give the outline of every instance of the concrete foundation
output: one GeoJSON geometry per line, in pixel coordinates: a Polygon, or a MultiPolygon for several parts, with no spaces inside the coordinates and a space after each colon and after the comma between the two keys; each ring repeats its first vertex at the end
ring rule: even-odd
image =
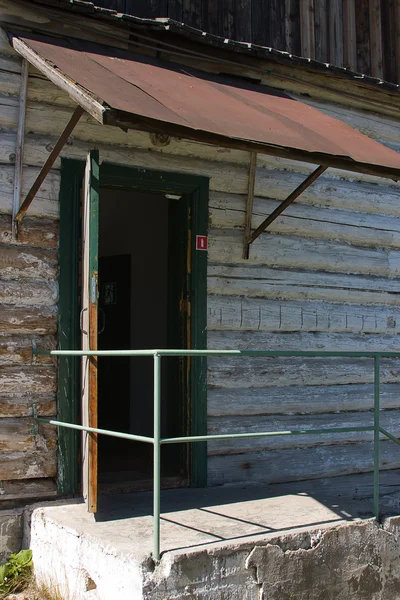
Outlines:
{"type": "Polygon", "coordinates": [[[0,564],[5,562],[12,553],[18,552],[21,548],[23,532],[23,509],[16,509],[12,510],[8,510],[0,511],[0,564]]]}
{"type": "MultiPolygon", "coordinates": [[[[371,517],[371,500],[336,491],[328,497],[323,489],[311,495],[301,491],[301,484],[295,484],[290,493],[286,486],[258,489],[175,490],[163,493],[162,558],[156,565],[151,557],[152,541],[151,494],[122,495],[103,498],[98,515],[90,515],[82,503],[39,506],[33,510],[30,531],[36,576],[39,582],[55,590],[66,600],[312,600],[395,600],[400,597],[400,516],[387,517],[381,525],[371,517]]],[[[398,512],[399,496],[397,492],[382,497],[382,506],[387,513],[398,512]]]]}

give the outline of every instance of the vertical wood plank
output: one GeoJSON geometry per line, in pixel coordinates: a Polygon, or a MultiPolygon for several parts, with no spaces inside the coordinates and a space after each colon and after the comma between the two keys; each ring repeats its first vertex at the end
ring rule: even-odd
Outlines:
{"type": "MultiPolygon", "coordinates": [[[[201,0],[183,0],[183,22],[188,25],[198,29],[202,28],[202,17],[201,13],[202,11],[201,0]]],[[[158,0],[153,0],[156,2],[158,0]]]]}
{"type": "Polygon", "coordinates": [[[328,35],[328,0],[319,0],[315,5],[315,58],[320,61],[325,62],[329,62],[328,35]]]}
{"type": "Polygon", "coordinates": [[[381,11],[380,0],[369,0],[369,14],[370,36],[371,66],[371,76],[382,78],[383,76],[383,64],[382,41],[381,11]]]}
{"type": "Polygon", "coordinates": [[[356,23],[355,0],[343,0],[343,10],[344,14],[343,18],[344,30],[344,60],[343,65],[351,70],[356,71],[357,67],[357,58],[356,35],[356,23]]]}
{"type": "Polygon", "coordinates": [[[330,53],[330,63],[339,66],[343,66],[343,7],[342,0],[330,0],[329,9],[329,31],[330,53]]]}
{"type": "Polygon", "coordinates": [[[15,219],[20,207],[22,178],[23,158],[25,130],[25,122],[26,110],[29,64],[27,60],[22,59],[21,74],[19,105],[18,124],[16,145],[13,198],[12,215],[12,234],[14,238],[17,234],[17,228],[15,219]]]}
{"type": "MultiPolygon", "coordinates": [[[[183,7],[182,0],[168,0],[168,17],[174,20],[179,22],[183,22],[183,7]]],[[[206,2],[206,0],[204,0],[204,5],[206,2]]]]}
{"type": "Polygon", "coordinates": [[[251,26],[252,18],[252,4],[251,0],[236,0],[236,12],[235,16],[236,26],[236,39],[240,41],[251,42],[252,40],[252,30],[251,26]]]}
{"type": "Polygon", "coordinates": [[[394,83],[400,83],[400,0],[394,0],[394,18],[395,40],[395,74],[396,72],[395,79],[394,83]]]}
{"type": "Polygon", "coordinates": [[[102,7],[115,10],[121,13],[135,14],[134,9],[134,0],[96,0],[95,4],[102,7]]]}
{"type": "Polygon", "coordinates": [[[223,37],[230,39],[235,39],[235,0],[220,0],[221,9],[220,18],[220,28],[222,25],[223,37]]]}
{"type": "Polygon", "coordinates": [[[357,71],[364,74],[370,74],[371,65],[370,52],[369,23],[369,0],[355,0],[356,12],[356,31],[357,53],[357,71]]]}
{"type": "Polygon", "coordinates": [[[276,49],[281,50],[285,50],[285,27],[284,10],[285,6],[282,0],[270,0],[269,12],[270,34],[271,46],[276,49]]]}
{"type": "Polygon", "coordinates": [[[300,26],[299,28],[300,18],[300,9],[298,0],[285,0],[285,50],[291,54],[300,55],[301,53],[300,26]]]}
{"type": "Polygon", "coordinates": [[[252,20],[252,42],[261,45],[270,46],[271,44],[268,22],[269,16],[269,8],[270,4],[269,0],[252,0],[251,18],[252,20]]]}
{"type": "Polygon", "coordinates": [[[314,18],[314,0],[300,0],[300,20],[301,42],[301,55],[310,58],[315,58],[315,41],[314,18]]]}
{"type": "Polygon", "coordinates": [[[395,0],[385,0],[381,5],[382,29],[383,57],[383,78],[388,81],[392,82],[396,82],[396,32],[395,25],[396,21],[395,6],[395,0]]]}

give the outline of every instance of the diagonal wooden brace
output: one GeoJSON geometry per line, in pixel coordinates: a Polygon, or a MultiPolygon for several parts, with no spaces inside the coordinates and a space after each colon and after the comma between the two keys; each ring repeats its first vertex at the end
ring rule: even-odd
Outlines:
{"type": "Polygon", "coordinates": [[[17,213],[15,217],[15,222],[17,226],[19,225],[42,184],[51,168],[56,160],[79,120],[85,111],[80,105],[75,110],[70,120],[58,140],[32,186],[17,213]]]}
{"type": "Polygon", "coordinates": [[[312,172],[302,184],[301,184],[266,218],[252,234],[247,237],[245,244],[249,245],[255,241],[266,229],[278,216],[306,190],[321,174],[327,170],[328,166],[319,166],[316,170],[312,172]]]}

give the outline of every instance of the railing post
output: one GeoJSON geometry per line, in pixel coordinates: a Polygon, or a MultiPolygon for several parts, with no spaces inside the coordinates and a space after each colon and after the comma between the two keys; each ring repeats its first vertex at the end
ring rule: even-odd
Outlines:
{"type": "Polygon", "coordinates": [[[153,557],[157,562],[160,558],[160,504],[161,472],[161,446],[160,442],[161,426],[161,356],[158,354],[154,354],[154,429],[153,433],[154,443],[153,466],[153,534],[154,538],[153,557]]]}
{"type": "Polygon", "coordinates": [[[381,359],[380,355],[376,355],[374,359],[374,503],[374,514],[376,519],[379,520],[379,479],[380,457],[380,363],[381,359]]]}

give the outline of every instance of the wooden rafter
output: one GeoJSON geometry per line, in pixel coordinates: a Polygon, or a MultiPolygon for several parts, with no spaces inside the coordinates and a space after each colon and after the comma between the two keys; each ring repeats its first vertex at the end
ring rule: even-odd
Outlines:
{"type": "Polygon", "coordinates": [[[243,249],[243,258],[248,260],[249,248],[249,244],[247,241],[251,233],[251,225],[253,209],[254,190],[255,184],[256,169],[257,157],[257,153],[253,152],[250,155],[249,179],[248,184],[248,193],[246,205],[245,218],[244,244],[243,249]]]}

